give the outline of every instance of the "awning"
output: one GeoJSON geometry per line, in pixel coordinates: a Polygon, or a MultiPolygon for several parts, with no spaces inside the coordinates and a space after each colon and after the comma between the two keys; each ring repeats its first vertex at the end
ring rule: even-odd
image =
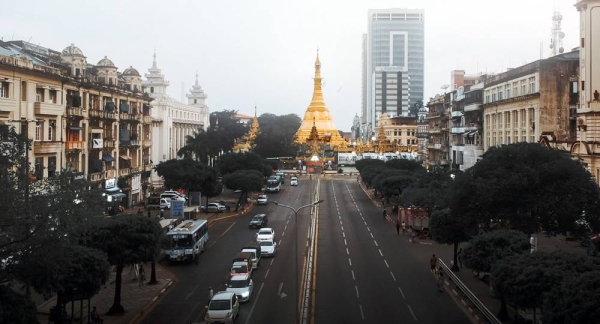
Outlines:
{"type": "Polygon", "coordinates": [[[77,130],[75,131],[83,130],[83,127],[75,126],[70,126],[69,129],[72,130],[77,130]]]}
{"type": "Polygon", "coordinates": [[[127,156],[119,156],[119,158],[126,160],[131,160],[131,157],[127,156]]]}
{"type": "Polygon", "coordinates": [[[114,193],[116,194],[112,194],[110,195],[114,198],[121,198],[126,197],[126,194],[120,193],[114,193]]]}
{"type": "Polygon", "coordinates": [[[109,155],[103,155],[102,160],[106,162],[111,162],[115,161],[114,157],[113,157],[109,155]]]}

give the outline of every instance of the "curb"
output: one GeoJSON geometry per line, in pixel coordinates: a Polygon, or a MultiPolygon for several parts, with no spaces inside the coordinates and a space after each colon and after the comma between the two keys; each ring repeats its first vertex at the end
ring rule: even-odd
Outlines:
{"type": "Polygon", "coordinates": [[[251,203],[246,209],[244,212],[240,212],[236,213],[226,216],[214,218],[208,220],[208,225],[210,225],[215,222],[231,218],[246,214],[250,212],[253,208],[254,207],[254,203],[251,203]]]}
{"type": "Polygon", "coordinates": [[[163,294],[172,286],[173,282],[174,282],[172,278],[171,279],[167,285],[161,289],[160,293],[152,298],[152,300],[148,303],[135,315],[133,319],[128,322],[131,324],[137,323],[154,304],[158,299],[163,294]]]}

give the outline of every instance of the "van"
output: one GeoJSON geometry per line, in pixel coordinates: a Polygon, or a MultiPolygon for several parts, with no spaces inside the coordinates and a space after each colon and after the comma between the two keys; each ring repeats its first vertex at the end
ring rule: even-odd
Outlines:
{"type": "Polygon", "coordinates": [[[252,253],[248,252],[239,252],[233,260],[233,262],[246,262],[251,265],[251,268],[254,269],[256,268],[253,263],[252,258],[253,260],[253,256],[252,253]]]}
{"type": "Polygon", "coordinates": [[[167,210],[171,208],[171,199],[169,198],[160,198],[160,206],[159,204],[160,209],[165,209],[167,210]]]}
{"type": "Polygon", "coordinates": [[[252,254],[252,259],[251,257],[252,263],[252,267],[253,269],[257,269],[259,265],[261,256],[261,252],[260,245],[256,244],[248,245],[250,244],[247,245],[242,248],[242,252],[245,253],[247,252],[252,254]]]}

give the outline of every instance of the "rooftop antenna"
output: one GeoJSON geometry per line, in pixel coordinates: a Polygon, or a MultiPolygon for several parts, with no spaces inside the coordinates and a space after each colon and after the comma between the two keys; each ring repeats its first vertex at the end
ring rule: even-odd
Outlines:
{"type": "Polygon", "coordinates": [[[551,40],[550,45],[552,56],[555,56],[564,52],[563,39],[565,36],[564,32],[562,32],[561,27],[562,16],[558,10],[556,6],[556,1],[555,4],[555,9],[552,18],[551,40]]]}

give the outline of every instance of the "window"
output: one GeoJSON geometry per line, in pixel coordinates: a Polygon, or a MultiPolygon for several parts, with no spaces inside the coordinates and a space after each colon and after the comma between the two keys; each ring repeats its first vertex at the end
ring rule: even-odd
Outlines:
{"type": "Polygon", "coordinates": [[[515,81],[513,84],[513,96],[515,97],[519,96],[518,85],[517,81],[516,83],[515,81]]]}
{"type": "Polygon", "coordinates": [[[493,93],[492,96],[492,100],[493,102],[496,101],[496,93],[493,93]]]}
{"type": "Polygon", "coordinates": [[[535,78],[534,77],[530,77],[532,78],[529,78],[529,93],[532,94],[536,92],[535,82],[535,78]]]}
{"type": "Polygon", "coordinates": [[[27,99],[27,83],[26,81],[22,81],[21,84],[21,99],[22,101],[26,101],[27,99]]]}
{"type": "Polygon", "coordinates": [[[506,85],[505,87],[506,99],[512,98],[510,96],[510,85],[506,85]]]}
{"type": "Polygon", "coordinates": [[[526,80],[521,80],[521,95],[523,95],[527,94],[526,84],[526,80]]]}
{"type": "Polygon", "coordinates": [[[3,98],[9,98],[9,83],[7,82],[1,82],[0,85],[0,97],[3,98]]]}
{"type": "Polygon", "coordinates": [[[42,88],[37,88],[36,91],[36,102],[44,102],[44,89],[42,88]]]}
{"type": "Polygon", "coordinates": [[[55,156],[50,156],[52,157],[48,157],[48,177],[50,178],[55,176],[56,174],[56,160],[57,160],[55,156]]]}
{"type": "Polygon", "coordinates": [[[37,157],[35,160],[35,174],[36,180],[42,180],[43,178],[43,168],[44,170],[43,162],[43,158],[41,157],[37,157]]]}
{"type": "Polygon", "coordinates": [[[56,124],[56,120],[51,120],[49,121],[48,132],[48,140],[50,141],[54,141],[55,132],[56,124]]]}
{"type": "Polygon", "coordinates": [[[154,87],[150,87],[150,93],[154,93],[154,87]]]}
{"type": "Polygon", "coordinates": [[[42,139],[42,130],[41,128],[42,122],[37,122],[35,128],[35,135],[34,140],[37,141],[41,141],[42,139]]]}
{"type": "Polygon", "coordinates": [[[50,90],[49,93],[49,98],[51,103],[57,103],[57,90],[50,90]]]}

